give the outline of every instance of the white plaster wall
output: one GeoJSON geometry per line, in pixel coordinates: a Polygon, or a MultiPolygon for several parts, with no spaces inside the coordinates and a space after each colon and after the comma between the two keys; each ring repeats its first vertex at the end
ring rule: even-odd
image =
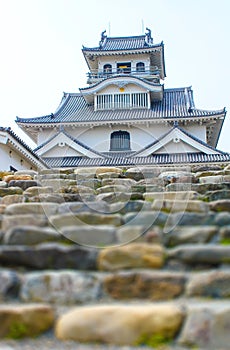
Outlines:
{"type": "MultiPolygon", "coordinates": [[[[108,152],[110,148],[110,136],[113,131],[128,131],[130,134],[131,148],[133,151],[137,151],[153,142],[169,131],[172,127],[159,124],[150,124],[148,128],[146,124],[144,124],[130,126],[124,125],[113,125],[112,127],[106,126],[88,127],[66,127],[65,130],[72,136],[81,142],[99,152],[108,152]]],[[[55,139],[43,150],[45,156],[63,156],[69,155],[74,156],[81,154],[76,151],[68,147],[67,148],[56,147],[57,143],[57,139],[55,139]]],[[[206,129],[204,125],[195,125],[193,126],[187,126],[185,130],[203,141],[206,141],[206,129]]],[[[41,132],[39,139],[44,142],[58,132],[54,130],[48,129],[41,132]]],[[[59,135],[58,138],[58,142],[66,141],[66,139],[59,135]]],[[[187,152],[193,151],[187,148],[187,152]]]]}
{"type": "Polygon", "coordinates": [[[136,68],[136,63],[140,62],[144,62],[147,69],[149,69],[150,62],[150,58],[149,54],[135,54],[133,55],[125,55],[113,57],[114,56],[104,57],[100,57],[99,61],[98,62],[98,67],[99,71],[103,71],[103,66],[106,64],[111,64],[112,66],[112,70],[115,71],[116,71],[117,67],[117,63],[122,63],[131,62],[131,69],[135,70],[136,68]]]}
{"type": "Polygon", "coordinates": [[[54,127],[54,128],[41,129],[38,133],[38,140],[37,145],[41,145],[42,144],[48,140],[59,131],[54,127]]]}
{"type": "Polygon", "coordinates": [[[206,137],[206,126],[204,125],[192,125],[190,126],[184,126],[183,129],[185,130],[202,141],[207,142],[206,137]]]}
{"type": "MultiPolygon", "coordinates": [[[[112,84],[101,90],[97,93],[98,95],[103,94],[108,94],[121,93],[120,88],[119,86],[115,84],[112,84]]],[[[138,85],[134,84],[128,84],[123,87],[124,89],[124,91],[122,93],[138,92],[146,92],[146,89],[138,85]]]]}
{"type": "Polygon", "coordinates": [[[6,170],[10,170],[10,166],[11,166],[18,170],[26,170],[30,169],[37,170],[27,159],[15,150],[9,147],[10,146],[6,144],[0,144],[0,169],[1,171],[6,170]],[[11,154],[8,152],[12,151],[11,154]],[[23,161],[21,164],[21,160],[23,161]]]}
{"type": "Polygon", "coordinates": [[[110,136],[112,132],[121,130],[126,131],[130,133],[131,148],[134,151],[140,150],[145,146],[159,138],[162,134],[166,133],[170,128],[160,125],[156,125],[148,127],[145,125],[141,125],[128,127],[127,125],[119,125],[111,127],[107,126],[102,126],[91,128],[77,135],[75,134],[74,130],[66,130],[73,136],[78,138],[78,140],[82,142],[97,151],[101,152],[105,152],[109,151],[110,147],[110,136]]]}
{"type": "Polygon", "coordinates": [[[178,143],[171,141],[155,152],[153,153],[160,154],[165,153],[169,154],[182,153],[192,153],[197,152],[197,149],[182,141],[178,142],[178,143]]]}
{"type": "Polygon", "coordinates": [[[67,145],[61,147],[57,145],[52,148],[48,150],[44,153],[43,152],[42,157],[59,157],[76,156],[83,156],[83,154],[79,152],[78,152],[71,147],[67,145]]]}

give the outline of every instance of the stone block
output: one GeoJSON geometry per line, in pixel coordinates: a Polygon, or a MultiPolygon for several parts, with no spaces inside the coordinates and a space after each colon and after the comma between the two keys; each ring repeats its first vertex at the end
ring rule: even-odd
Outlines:
{"type": "Polygon", "coordinates": [[[11,215],[29,214],[44,215],[48,215],[46,216],[55,215],[58,211],[58,204],[54,203],[17,203],[9,205],[8,205],[4,214],[11,215]]]}
{"type": "Polygon", "coordinates": [[[7,206],[15,203],[21,203],[25,201],[25,199],[24,195],[18,194],[14,194],[12,195],[7,195],[2,198],[1,203],[7,206]]]}
{"type": "Polygon", "coordinates": [[[185,276],[181,273],[170,272],[162,271],[139,271],[125,271],[114,274],[109,275],[104,278],[103,285],[106,293],[113,298],[118,299],[148,299],[156,301],[159,300],[169,300],[175,298],[179,296],[184,292],[184,288],[186,280],[185,276]]]}
{"type": "Polygon", "coordinates": [[[112,248],[106,248],[100,251],[98,257],[98,268],[101,270],[109,270],[111,271],[120,269],[143,268],[161,268],[164,263],[164,250],[161,245],[144,243],[131,243],[124,246],[120,246],[112,248]]]}
{"type": "Polygon", "coordinates": [[[58,339],[65,340],[71,339],[80,342],[86,342],[109,343],[117,345],[132,345],[132,346],[145,344],[149,342],[153,344],[160,337],[165,341],[174,339],[180,328],[184,318],[184,314],[180,307],[169,304],[157,304],[159,305],[148,304],[144,305],[136,304],[134,305],[105,305],[78,307],[65,314],[58,319],[55,330],[56,335],[58,339]]]}
{"type": "Polygon", "coordinates": [[[212,225],[202,226],[196,225],[198,226],[179,226],[175,228],[170,232],[166,233],[164,236],[164,241],[167,246],[171,247],[184,244],[190,244],[194,243],[196,244],[209,242],[212,238],[213,236],[218,234],[218,227],[212,225]]]}
{"type": "Polygon", "coordinates": [[[145,199],[150,201],[159,200],[163,201],[164,200],[185,200],[183,201],[193,200],[197,198],[198,197],[198,193],[194,191],[168,191],[164,192],[147,192],[143,194],[144,198],[145,199]]]}
{"type": "Polygon", "coordinates": [[[63,237],[57,232],[53,229],[49,227],[24,226],[14,226],[16,227],[11,227],[3,236],[3,244],[12,245],[33,245],[38,244],[44,242],[55,241],[57,242],[63,240],[63,237]]]}
{"type": "Polygon", "coordinates": [[[179,246],[175,248],[168,250],[167,254],[169,259],[173,259],[180,260],[185,263],[194,266],[198,264],[206,264],[210,266],[213,266],[230,263],[230,246],[209,245],[201,244],[195,246],[187,244],[187,245],[179,246]]]}
{"type": "Polygon", "coordinates": [[[13,180],[17,181],[18,180],[22,181],[26,180],[24,181],[28,180],[32,180],[32,176],[31,175],[23,174],[22,175],[10,174],[11,175],[7,175],[3,177],[3,181],[7,182],[8,183],[13,180]]]}
{"type": "Polygon", "coordinates": [[[209,203],[210,209],[210,210],[218,212],[226,211],[230,212],[230,199],[220,199],[209,203]]]}
{"type": "Polygon", "coordinates": [[[28,188],[38,186],[40,186],[40,183],[34,180],[11,180],[10,182],[9,180],[8,186],[11,187],[18,187],[22,188],[23,191],[27,189],[28,188]]]}
{"type": "Polygon", "coordinates": [[[36,272],[28,273],[24,275],[22,287],[20,293],[20,297],[23,302],[41,302],[61,304],[71,304],[97,301],[101,295],[101,282],[99,276],[94,273],[78,272],[66,270],[62,271],[58,271],[36,272]]]}
{"type": "Polygon", "coordinates": [[[84,226],[105,225],[109,225],[120,226],[122,223],[122,216],[119,214],[105,214],[86,212],[81,212],[77,213],[70,213],[59,215],[61,214],[52,216],[49,218],[50,222],[55,228],[60,229],[63,227],[70,226],[79,226],[86,225],[84,226]]]}
{"type": "Polygon", "coordinates": [[[165,211],[169,213],[184,212],[184,211],[188,212],[207,213],[209,209],[209,205],[205,202],[204,202],[197,200],[181,200],[177,199],[173,200],[168,199],[166,200],[157,200],[159,199],[155,200],[154,201],[151,207],[151,208],[156,211],[158,210],[165,211]]]}
{"type": "Polygon", "coordinates": [[[230,298],[230,271],[226,270],[220,271],[222,270],[214,270],[216,271],[197,272],[196,274],[192,275],[187,286],[186,291],[186,296],[199,297],[223,298],[230,298]]]}
{"type": "Polygon", "coordinates": [[[91,246],[95,247],[100,248],[116,244],[116,230],[115,226],[109,225],[80,225],[78,226],[73,226],[63,227],[61,230],[62,235],[73,242],[82,245],[87,246],[91,246]]]}
{"type": "Polygon", "coordinates": [[[1,188],[0,186],[0,197],[4,197],[4,196],[17,194],[19,195],[23,194],[23,190],[19,187],[15,187],[1,188]]]}
{"type": "Polygon", "coordinates": [[[229,302],[219,301],[221,302],[197,302],[188,304],[187,308],[188,308],[186,321],[178,340],[179,344],[195,348],[199,348],[211,350],[226,350],[229,348],[230,338],[229,323],[230,325],[230,307],[229,302]]]}
{"type": "Polygon", "coordinates": [[[0,301],[4,301],[17,298],[18,296],[21,283],[21,279],[19,274],[16,272],[11,270],[1,269],[0,272],[0,301]]]}
{"type": "Polygon", "coordinates": [[[27,214],[23,214],[18,215],[3,215],[2,222],[2,231],[6,232],[9,229],[13,227],[20,226],[29,225],[41,227],[49,225],[48,224],[48,220],[47,216],[43,215],[33,214],[35,215],[27,214]]]}
{"type": "Polygon", "coordinates": [[[96,249],[91,249],[75,245],[65,245],[58,243],[44,243],[36,246],[16,246],[4,245],[0,246],[0,265],[7,266],[11,266],[39,269],[70,269],[91,270],[95,270],[96,268],[97,255],[98,253],[96,249]]]}
{"type": "Polygon", "coordinates": [[[0,330],[0,338],[7,338],[18,339],[28,337],[34,337],[46,331],[52,327],[54,323],[54,313],[53,309],[49,305],[43,304],[38,305],[34,304],[28,305],[17,305],[11,304],[9,305],[0,305],[0,321],[1,325],[0,330]]]}

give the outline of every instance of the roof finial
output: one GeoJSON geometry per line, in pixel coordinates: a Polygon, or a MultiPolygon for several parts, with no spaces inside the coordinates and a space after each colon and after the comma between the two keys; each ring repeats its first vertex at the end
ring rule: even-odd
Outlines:
{"type": "Polygon", "coordinates": [[[152,44],[153,43],[153,39],[151,35],[151,30],[150,29],[146,27],[147,33],[145,33],[146,35],[146,39],[147,43],[152,44]]]}
{"type": "Polygon", "coordinates": [[[106,34],[105,36],[106,31],[105,29],[101,34],[101,39],[99,43],[99,47],[103,47],[102,46],[104,42],[107,37],[106,34]]]}

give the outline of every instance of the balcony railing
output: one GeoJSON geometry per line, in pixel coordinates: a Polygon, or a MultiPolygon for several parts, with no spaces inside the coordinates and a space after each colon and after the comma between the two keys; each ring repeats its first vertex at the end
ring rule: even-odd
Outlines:
{"type": "Polygon", "coordinates": [[[92,82],[92,81],[104,79],[119,75],[130,76],[135,76],[142,77],[146,79],[152,79],[154,78],[159,79],[160,73],[160,71],[157,66],[153,66],[148,69],[144,69],[144,68],[136,70],[129,68],[119,68],[115,70],[108,69],[107,71],[99,70],[91,70],[93,71],[87,73],[88,83],[92,82]]]}

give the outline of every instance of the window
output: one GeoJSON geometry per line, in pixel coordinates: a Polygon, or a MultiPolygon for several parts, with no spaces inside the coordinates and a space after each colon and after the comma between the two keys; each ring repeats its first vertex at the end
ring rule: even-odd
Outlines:
{"type": "Polygon", "coordinates": [[[145,64],[142,62],[138,62],[136,65],[136,71],[139,72],[145,72],[145,64]]]}
{"type": "Polygon", "coordinates": [[[130,135],[127,131],[123,131],[119,130],[121,131],[116,131],[111,134],[110,147],[110,151],[121,151],[130,150],[130,135]]]}
{"type": "Polygon", "coordinates": [[[129,74],[131,73],[131,62],[128,62],[124,63],[117,63],[117,73],[120,74],[120,73],[129,74]]]}
{"type": "Polygon", "coordinates": [[[112,65],[110,64],[105,64],[103,67],[103,73],[107,74],[111,74],[112,72],[112,65]]]}
{"type": "Polygon", "coordinates": [[[112,109],[113,107],[113,95],[111,94],[107,94],[109,95],[97,95],[97,109],[112,109]]]}
{"type": "Polygon", "coordinates": [[[96,108],[97,110],[112,109],[120,109],[141,108],[149,108],[148,103],[148,93],[123,93],[121,94],[113,94],[97,95],[96,101],[97,105],[96,108]]]}

